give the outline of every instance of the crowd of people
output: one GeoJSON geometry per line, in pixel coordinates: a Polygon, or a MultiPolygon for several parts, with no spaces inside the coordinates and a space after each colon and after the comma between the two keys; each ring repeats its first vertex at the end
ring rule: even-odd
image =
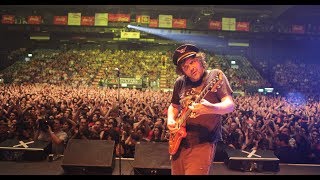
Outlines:
{"type": "MultiPolygon", "coordinates": [[[[71,86],[63,85],[33,84],[24,85],[4,84],[0,86],[0,118],[1,142],[14,138],[21,140],[48,140],[52,142],[52,153],[63,153],[63,149],[70,139],[95,139],[114,140],[118,146],[117,156],[134,158],[135,144],[139,141],[150,141],[163,142],[168,141],[168,130],[166,125],[167,109],[170,103],[171,92],[167,92],[155,90],[120,89],[120,100],[117,99],[117,89],[82,86],[75,88],[71,86]]],[[[320,142],[319,135],[320,103],[312,98],[298,100],[280,96],[271,96],[260,94],[233,97],[236,105],[234,112],[223,115],[223,143],[236,149],[265,149],[274,150],[283,162],[300,163],[319,163],[320,142]]]]}
{"type": "MultiPolygon", "coordinates": [[[[108,49],[102,50],[91,46],[81,49],[72,49],[68,50],[58,49],[37,49],[32,52],[32,56],[28,62],[23,59],[27,51],[20,52],[19,56],[12,52],[12,58],[22,59],[2,71],[5,82],[10,83],[46,83],[59,85],[60,84],[67,84],[75,87],[79,85],[91,85],[101,69],[106,73],[104,79],[110,79],[115,78],[115,74],[113,70],[117,68],[121,70],[121,77],[138,78],[147,78],[149,82],[156,82],[160,79],[162,67],[166,67],[165,74],[168,84],[171,87],[177,77],[174,66],[171,62],[172,53],[168,52],[163,49],[153,50],[118,50],[108,49]]],[[[267,81],[260,76],[255,69],[248,65],[249,61],[242,56],[220,55],[214,55],[211,53],[207,53],[206,57],[209,70],[215,68],[222,69],[230,79],[233,90],[238,90],[242,91],[251,86],[255,87],[267,85],[267,81]],[[241,63],[237,69],[231,68],[230,61],[235,60],[238,64],[241,63]]]]}
{"type": "MultiPolygon", "coordinates": [[[[34,53],[34,59],[29,62],[19,62],[3,71],[3,78],[11,79],[11,83],[0,83],[0,143],[8,139],[30,140],[41,140],[50,141],[50,153],[63,154],[64,149],[70,139],[88,139],[113,140],[116,144],[115,148],[117,156],[133,158],[135,153],[135,144],[140,141],[168,142],[169,134],[167,123],[167,109],[170,105],[171,91],[164,91],[152,88],[142,89],[121,88],[120,90],[106,87],[90,86],[92,80],[102,64],[107,63],[109,71],[121,64],[122,76],[135,77],[150,74],[150,79],[157,79],[159,75],[156,67],[163,67],[162,56],[169,58],[172,54],[154,51],[149,52],[145,51],[102,50],[71,50],[63,52],[57,51],[39,50],[34,53]],[[130,69],[132,67],[139,69],[130,69]]],[[[222,143],[232,148],[244,150],[261,149],[273,150],[281,162],[296,163],[320,163],[320,157],[320,106],[318,93],[314,87],[318,76],[316,65],[312,66],[302,64],[297,65],[291,61],[281,64],[280,62],[274,66],[268,67],[268,74],[272,73],[270,82],[277,84],[283,87],[294,88],[295,92],[303,92],[306,96],[294,94],[289,95],[281,94],[247,93],[246,88],[247,84],[258,85],[261,77],[257,80],[246,80],[247,74],[253,73],[242,70],[246,67],[232,68],[229,63],[230,58],[240,58],[236,56],[219,56],[215,59],[209,55],[207,65],[221,68],[229,80],[232,89],[246,92],[244,96],[234,94],[235,110],[222,116],[222,143]],[[301,76],[292,76],[299,70],[301,76]],[[301,67],[307,69],[309,71],[301,71],[301,67]]],[[[171,63],[166,63],[169,78],[176,79],[174,67],[171,63]]],[[[1,153],[1,159],[15,159],[9,154],[1,153]]],[[[242,66],[250,62],[242,58],[242,66]]],[[[260,82],[265,85],[269,84],[267,79],[260,82]]],[[[260,66],[265,67],[261,61],[260,66]]]]}

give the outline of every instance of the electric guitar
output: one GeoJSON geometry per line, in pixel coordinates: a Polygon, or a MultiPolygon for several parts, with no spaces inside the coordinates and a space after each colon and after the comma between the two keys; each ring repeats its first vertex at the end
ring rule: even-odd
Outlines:
{"type": "MultiPolygon", "coordinates": [[[[190,116],[192,111],[187,107],[185,107],[179,114],[176,120],[176,126],[178,130],[174,132],[170,132],[169,141],[169,155],[173,155],[177,152],[181,142],[183,138],[185,138],[187,134],[186,129],[186,121],[190,116]]],[[[221,87],[222,81],[222,74],[220,71],[215,77],[211,79],[207,85],[202,89],[198,97],[194,100],[195,103],[199,103],[205,96],[208,92],[217,92],[217,89],[221,87]]],[[[190,106],[192,103],[191,101],[190,106]]]]}

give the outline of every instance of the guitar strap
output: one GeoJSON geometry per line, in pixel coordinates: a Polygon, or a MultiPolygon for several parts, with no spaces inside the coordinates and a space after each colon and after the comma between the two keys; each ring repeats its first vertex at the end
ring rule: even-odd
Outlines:
{"type": "MultiPolygon", "coordinates": [[[[219,126],[221,126],[221,123],[218,124],[218,125],[213,128],[215,129],[212,129],[211,133],[210,131],[210,136],[209,141],[213,142],[216,137],[217,133],[216,132],[219,126]]],[[[210,77],[215,77],[220,73],[218,72],[213,75],[210,77]]],[[[206,80],[206,85],[208,83],[208,79],[209,79],[211,80],[208,75],[208,78],[206,80]]],[[[209,75],[209,72],[208,73],[209,75]]]]}
{"type": "MultiPolygon", "coordinates": [[[[217,73],[213,72],[210,72],[210,70],[206,70],[206,72],[203,78],[202,84],[198,88],[202,90],[198,92],[202,92],[203,90],[208,84],[211,80],[213,78],[217,76],[218,72],[217,73]],[[216,73],[214,74],[209,74],[211,73],[216,73]]],[[[210,141],[212,142],[215,138],[216,130],[218,129],[220,122],[218,125],[214,127],[214,128],[210,133],[209,131],[209,136],[211,137],[208,137],[209,143],[210,141]]]]}

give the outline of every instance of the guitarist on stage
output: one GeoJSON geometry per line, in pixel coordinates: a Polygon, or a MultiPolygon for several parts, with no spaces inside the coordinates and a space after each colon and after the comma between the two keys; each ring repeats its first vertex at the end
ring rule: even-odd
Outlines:
{"type": "Polygon", "coordinates": [[[207,70],[205,59],[205,54],[192,44],[185,44],[178,47],[175,51],[173,57],[173,62],[176,66],[176,72],[180,75],[175,82],[170,106],[168,108],[168,113],[167,126],[170,131],[169,146],[169,152],[171,156],[171,175],[208,175],[215,155],[216,143],[222,139],[221,134],[221,115],[229,113],[233,111],[235,106],[232,96],[233,92],[226,77],[222,71],[217,69],[207,70]]]}

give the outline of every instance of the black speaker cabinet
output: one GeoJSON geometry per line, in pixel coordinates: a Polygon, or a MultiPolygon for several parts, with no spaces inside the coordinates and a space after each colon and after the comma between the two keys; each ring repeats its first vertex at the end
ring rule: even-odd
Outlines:
{"type": "Polygon", "coordinates": [[[255,150],[249,151],[234,149],[227,147],[226,150],[228,157],[225,161],[225,163],[229,169],[245,171],[252,171],[261,172],[268,171],[277,172],[280,170],[279,165],[279,159],[275,156],[273,151],[269,150],[255,150]]]}
{"type": "Polygon", "coordinates": [[[71,139],[68,143],[66,148],[64,152],[64,155],[61,166],[66,174],[111,174],[114,168],[115,162],[115,155],[114,151],[115,147],[115,141],[99,140],[89,140],[75,139],[71,139]]]}
{"type": "Polygon", "coordinates": [[[136,175],[170,175],[171,173],[171,168],[170,155],[168,151],[168,142],[138,142],[135,147],[135,153],[133,165],[134,173],[136,175]]]}
{"type": "Polygon", "coordinates": [[[51,143],[47,141],[41,141],[37,140],[33,141],[23,140],[12,139],[8,139],[0,143],[0,160],[17,161],[25,160],[28,161],[40,161],[46,159],[51,150],[51,143]]]}

